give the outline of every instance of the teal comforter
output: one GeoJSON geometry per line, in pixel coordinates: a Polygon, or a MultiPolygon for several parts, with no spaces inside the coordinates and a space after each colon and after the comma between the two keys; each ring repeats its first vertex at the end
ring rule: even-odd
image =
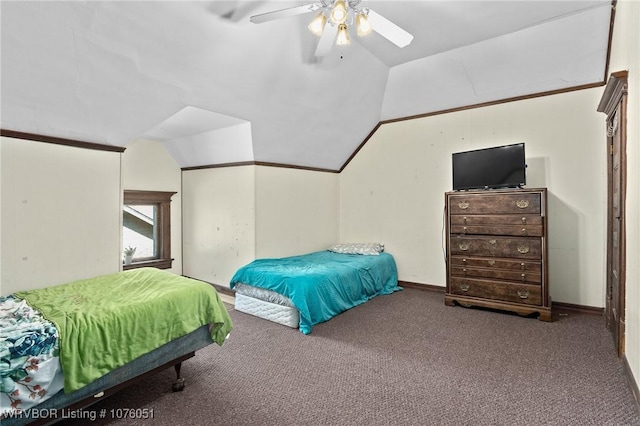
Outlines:
{"type": "Polygon", "coordinates": [[[300,313],[300,332],[309,335],[314,325],[328,320],[338,314],[365,302],[378,295],[390,294],[403,288],[398,286],[397,268],[393,256],[384,252],[379,255],[362,255],[334,253],[329,251],[322,251],[291,257],[258,259],[240,268],[231,279],[230,288],[239,283],[267,289],[281,294],[289,298],[300,313]]]}

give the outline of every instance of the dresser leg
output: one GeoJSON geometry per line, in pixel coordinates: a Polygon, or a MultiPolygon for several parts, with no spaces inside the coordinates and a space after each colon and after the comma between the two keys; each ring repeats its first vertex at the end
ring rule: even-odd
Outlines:
{"type": "Polygon", "coordinates": [[[551,322],[552,320],[552,314],[551,309],[547,310],[544,310],[539,312],[539,317],[537,318],[541,321],[551,322]]]}

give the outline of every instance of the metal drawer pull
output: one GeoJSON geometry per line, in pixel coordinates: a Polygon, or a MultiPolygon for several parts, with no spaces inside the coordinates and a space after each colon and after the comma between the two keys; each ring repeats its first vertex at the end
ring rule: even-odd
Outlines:
{"type": "Polygon", "coordinates": [[[459,249],[462,251],[467,251],[469,248],[469,244],[467,243],[459,243],[459,249]]]}
{"type": "Polygon", "coordinates": [[[491,245],[494,245],[498,242],[494,239],[492,239],[488,241],[491,245]]]}
{"type": "Polygon", "coordinates": [[[529,294],[529,291],[523,290],[518,290],[517,292],[518,296],[522,299],[527,299],[529,294]]]}
{"type": "Polygon", "coordinates": [[[467,217],[463,217],[463,224],[466,225],[468,220],[467,217]]]}
{"type": "Polygon", "coordinates": [[[524,272],[525,268],[525,263],[521,263],[520,266],[521,270],[523,270],[524,272]]]}
{"type": "Polygon", "coordinates": [[[521,221],[522,221],[523,224],[526,224],[527,220],[526,217],[522,217],[521,221]]]}
{"type": "Polygon", "coordinates": [[[464,201],[462,201],[458,203],[458,207],[463,210],[465,210],[469,207],[469,203],[464,201]]]}
{"type": "Polygon", "coordinates": [[[524,273],[522,273],[521,276],[522,281],[524,282],[526,277],[526,274],[524,273]]]}
{"type": "Polygon", "coordinates": [[[526,200],[519,200],[516,202],[516,206],[519,208],[524,209],[528,207],[529,206],[529,202],[526,200]]]}
{"type": "Polygon", "coordinates": [[[529,246],[525,245],[520,245],[517,247],[517,251],[522,254],[525,254],[529,252],[529,246]]]}
{"type": "Polygon", "coordinates": [[[463,233],[466,233],[467,232],[467,228],[465,225],[463,228],[463,233]]]}
{"type": "Polygon", "coordinates": [[[470,286],[467,284],[460,284],[460,288],[463,292],[467,292],[469,290],[470,286]]]}
{"type": "Polygon", "coordinates": [[[526,228],[522,228],[521,233],[523,235],[527,235],[527,231],[526,228]]]}
{"type": "Polygon", "coordinates": [[[488,260],[488,264],[491,266],[494,266],[495,264],[495,260],[488,260]]]}
{"type": "Polygon", "coordinates": [[[466,268],[462,268],[464,269],[461,271],[463,271],[463,275],[465,275],[465,277],[467,273],[467,269],[466,268]]]}

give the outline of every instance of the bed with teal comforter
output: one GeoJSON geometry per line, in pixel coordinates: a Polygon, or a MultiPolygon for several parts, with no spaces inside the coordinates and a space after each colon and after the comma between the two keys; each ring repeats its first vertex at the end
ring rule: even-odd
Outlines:
{"type": "Polygon", "coordinates": [[[338,314],[380,295],[386,295],[402,289],[398,284],[397,268],[393,255],[383,252],[378,255],[370,255],[335,253],[331,251],[320,251],[292,257],[258,259],[238,269],[231,280],[229,287],[233,288],[240,283],[276,292],[290,299],[300,314],[299,330],[305,334],[310,334],[314,325],[329,320],[338,314]]]}

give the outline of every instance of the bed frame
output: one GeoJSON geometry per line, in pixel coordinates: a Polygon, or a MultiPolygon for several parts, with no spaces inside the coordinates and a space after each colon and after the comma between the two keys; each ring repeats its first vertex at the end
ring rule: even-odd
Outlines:
{"type": "Polygon", "coordinates": [[[175,368],[177,377],[172,387],[173,391],[180,391],[184,389],[184,379],[180,377],[181,363],[194,356],[196,351],[213,343],[209,330],[209,326],[205,325],[190,333],[174,340],[112,371],[84,387],[68,394],[61,390],[56,395],[32,408],[42,415],[36,419],[19,416],[2,419],[1,423],[5,426],[30,425],[39,425],[53,423],[59,420],[58,416],[61,409],[75,410],[85,408],[119,391],[144,378],[158,373],[172,366],[175,368]]]}

